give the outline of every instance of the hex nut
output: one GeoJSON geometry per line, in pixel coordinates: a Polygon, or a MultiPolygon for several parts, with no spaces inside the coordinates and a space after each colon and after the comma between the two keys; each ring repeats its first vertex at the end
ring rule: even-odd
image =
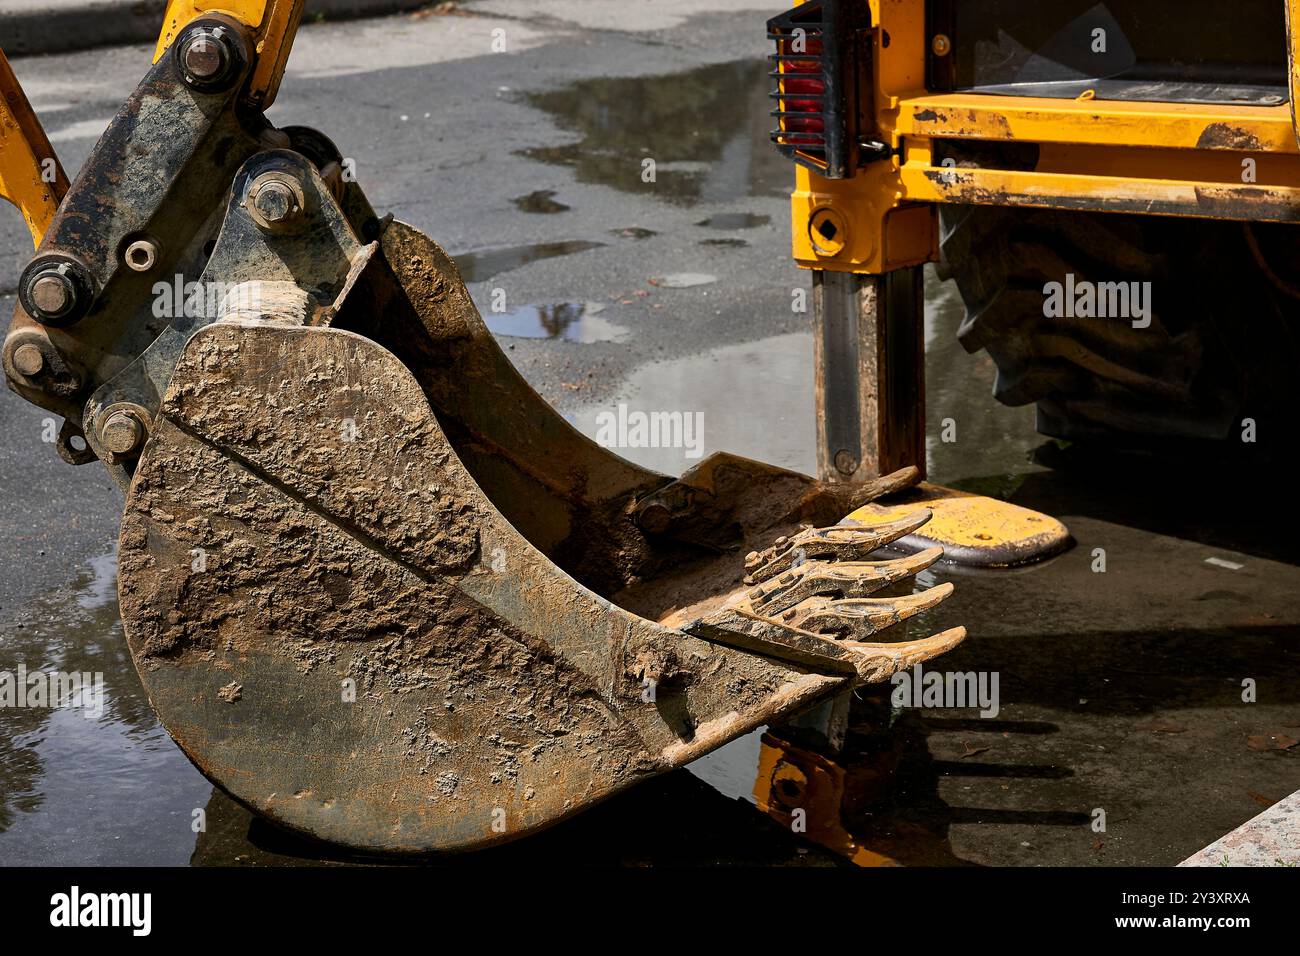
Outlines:
{"type": "Polygon", "coordinates": [[[301,186],[296,180],[282,173],[272,172],[258,177],[250,186],[245,207],[256,224],[264,230],[277,231],[290,227],[299,219],[304,210],[305,202],[301,186]]]}
{"type": "Polygon", "coordinates": [[[85,266],[70,256],[60,253],[40,254],[28,263],[19,278],[18,297],[22,307],[31,318],[44,325],[63,327],[83,319],[95,300],[96,279],[85,266]]]}
{"type": "Polygon", "coordinates": [[[237,78],[244,58],[234,37],[229,35],[227,30],[219,26],[200,26],[184,34],[173,49],[182,78],[186,84],[200,92],[214,94],[227,90],[237,78]]]}
{"type": "Polygon", "coordinates": [[[270,182],[259,190],[254,200],[256,208],[269,223],[278,224],[287,220],[292,216],[296,208],[296,203],[292,192],[284,183],[270,182]]]}

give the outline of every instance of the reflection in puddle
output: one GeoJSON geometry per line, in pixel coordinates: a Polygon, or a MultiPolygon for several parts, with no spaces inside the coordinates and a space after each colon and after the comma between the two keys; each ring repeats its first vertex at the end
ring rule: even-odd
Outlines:
{"type": "Polygon", "coordinates": [[[568,211],[571,207],[554,199],[555,190],[539,190],[527,195],[513,198],[511,202],[523,212],[541,214],[551,214],[568,211]]]}
{"type": "Polygon", "coordinates": [[[582,240],[566,240],[468,252],[452,256],[466,284],[486,280],[500,274],[539,260],[573,254],[600,247],[604,243],[582,240]]]}
{"type": "Polygon", "coordinates": [[[75,590],[75,599],[79,608],[88,611],[97,611],[116,603],[116,551],[91,559],[90,566],[92,577],[84,589],[75,590]]]}
{"type": "Polygon", "coordinates": [[[523,154],[539,161],[573,167],[579,181],[655,197],[678,204],[728,201],[747,197],[788,195],[792,182],[792,168],[771,146],[767,64],[762,58],[711,65],[680,74],[583,80],[558,90],[529,95],[531,104],[553,115],[560,126],[581,136],[575,143],[528,149],[523,154]],[[644,160],[654,159],[654,181],[644,181],[644,160]]]}
{"type": "Polygon", "coordinates": [[[697,226],[722,230],[735,230],[755,228],[762,225],[766,225],[770,220],[770,216],[743,212],[728,212],[716,214],[696,223],[697,226]]]}
{"type": "Polygon", "coordinates": [[[530,305],[505,313],[484,312],[483,318],[488,328],[498,336],[551,339],[586,344],[601,342],[618,342],[626,340],[629,334],[628,330],[609,322],[598,315],[604,308],[600,303],[565,303],[530,305]]]}

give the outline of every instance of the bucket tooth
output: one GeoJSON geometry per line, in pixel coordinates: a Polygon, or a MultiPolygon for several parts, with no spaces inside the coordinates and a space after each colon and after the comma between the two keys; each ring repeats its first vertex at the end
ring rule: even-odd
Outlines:
{"type": "Polygon", "coordinates": [[[819,633],[828,633],[854,640],[860,640],[935,607],[950,595],[955,587],[950,583],[946,583],[916,594],[892,598],[876,598],[833,600],[814,598],[804,602],[794,608],[795,615],[789,622],[802,629],[819,633]]]}
{"type": "Polygon", "coordinates": [[[728,643],[752,652],[808,664],[826,670],[834,668],[854,675],[854,685],[874,684],[886,681],[895,673],[951,650],[966,637],[965,627],[956,627],[927,638],[891,643],[842,639],[842,634],[815,633],[781,620],[761,616],[737,607],[728,607],[714,613],[709,619],[692,622],[684,628],[689,633],[728,643]]]}
{"type": "Polygon", "coordinates": [[[961,643],[967,635],[966,628],[958,626],[926,638],[898,643],[868,643],[852,641],[844,642],[845,646],[853,652],[859,662],[859,679],[865,683],[877,683],[886,681],[895,674],[948,652],[961,643]]]}
{"type": "Polygon", "coordinates": [[[746,583],[763,582],[808,560],[830,558],[839,561],[849,561],[861,558],[915,531],[931,519],[931,511],[922,509],[909,515],[867,527],[845,526],[806,529],[791,537],[780,537],[766,550],[748,554],[745,561],[746,583]]]}
{"type": "Polygon", "coordinates": [[[671,614],[663,620],[692,633],[761,653],[803,663],[821,662],[822,667],[851,668],[860,684],[887,680],[902,663],[927,659],[961,642],[966,632],[959,628],[925,640],[885,644],[867,643],[862,640],[938,605],[955,590],[950,582],[914,594],[875,598],[864,596],[907,580],[943,557],[940,547],[892,560],[859,560],[876,548],[922,526],[929,512],[919,512],[874,528],[819,528],[781,536],[764,552],[750,552],[744,564],[750,573],[726,595],[671,614]],[[754,571],[763,579],[754,584],[754,571]],[[809,560],[809,553],[824,556],[809,560]]]}

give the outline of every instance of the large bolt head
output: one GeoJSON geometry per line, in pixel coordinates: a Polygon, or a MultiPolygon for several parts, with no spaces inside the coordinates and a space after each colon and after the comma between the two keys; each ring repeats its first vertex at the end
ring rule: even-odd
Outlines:
{"type": "Polygon", "coordinates": [[[219,76],[225,68],[227,59],[223,43],[206,34],[200,34],[189,41],[183,53],[182,61],[185,69],[190,76],[198,80],[211,80],[219,76]]]}
{"type": "Polygon", "coordinates": [[[135,415],[126,411],[111,412],[100,429],[100,440],[105,449],[116,455],[126,455],[138,448],[144,437],[144,427],[135,415]]]}
{"type": "Polygon", "coordinates": [[[31,284],[29,294],[32,304],[38,309],[42,316],[56,318],[66,315],[71,308],[75,298],[75,290],[71,281],[67,276],[56,272],[41,274],[31,284]]]}
{"type": "Polygon", "coordinates": [[[29,316],[42,324],[62,327],[79,321],[92,306],[95,296],[95,281],[88,269],[76,260],[60,253],[40,255],[31,261],[23,271],[18,288],[20,303],[29,316]]]}
{"type": "Polygon", "coordinates": [[[33,378],[41,373],[45,366],[45,358],[39,347],[30,343],[26,343],[19,346],[14,352],[12,358],[13,366],[19,373],[28,378],[33,378]]]}

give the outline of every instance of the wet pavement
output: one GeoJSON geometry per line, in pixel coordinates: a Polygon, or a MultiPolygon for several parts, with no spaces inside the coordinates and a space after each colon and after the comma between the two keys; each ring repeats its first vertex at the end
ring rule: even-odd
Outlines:
{"type": "MultiPolygon", "coordinates": [[[[590,21],[599,6],[491,0],[474,17],[392,18],[355,27],[304,27],[273,119],[322,127],[353,157],[372,202],[427,231],[454,253],[480,309],[523,374],[578,427],[594,435],[598,413],[618,407],[702,413],[701,455],[723,449],[808,472],[814,464],[812,348],[807,316],[791,310],[792,292],[809,284],[788,258],[788,165],[768,147],[761,8],[733,2],[666,4],[607,23],[590,21]],[[495,26],[509,30],[510,54],[479,54],[495,26]]],[[[954,288],[928,275],[926,322],[931,478],[1058,515],[1072,528],[1076,546],[1047,564],[1017,572],[973,572],[937,565],[917,585],[956,581],[955,597],[910,625],[910,637],[964,623],[972,635],[941,667],[999,674],[1000,713],[982,720],[974,709],[893,712],[880,694],[862,694],[853,706],[841,794],[817,810],[863,845],[897,862],[951,865],[1175,864],[1300,786],[1300,708],[1300,617],[1294,508],[1266,474],[1225,462],[1116,459],[1036,436],[1033,408],[1006,409],[991,399],[992,363],[955,342],[962,309],[954,288]],[[1254,681],[1258,702],[1242,702],[1242,681],[1254,681]],[[956,423],[956,441],[939,440],[945,419],[956,423]]],[[[92,719],[75,710],[0,709],[0,864],[109,863],[286,865],[361,862],[288,837],[253,819],[197,773],[154,720],[123,643],[113,590],[113,542],[122,500],[100,467],[66,467],[40,439],[44,415],[7,392],[0,399],[0,667],[103,673],[104,713],[92,719]]],[[[842,858],[755,809],[754,787],[764,744],[753,734],[679,772],[639,787],[529,841],[451,862],[462,865],[553,859],[592,863],[840,865],[842,858]]],[[[139,48],[15,62],[68,167],[75,169],[148,60],[139,48]]],[[[16,215],[0,224],[0,290],[10,289],[30,247],[16,215]]],[[[671,474],[693,463],[682,449],[626,449],[627,456],[671,474]]]]}

